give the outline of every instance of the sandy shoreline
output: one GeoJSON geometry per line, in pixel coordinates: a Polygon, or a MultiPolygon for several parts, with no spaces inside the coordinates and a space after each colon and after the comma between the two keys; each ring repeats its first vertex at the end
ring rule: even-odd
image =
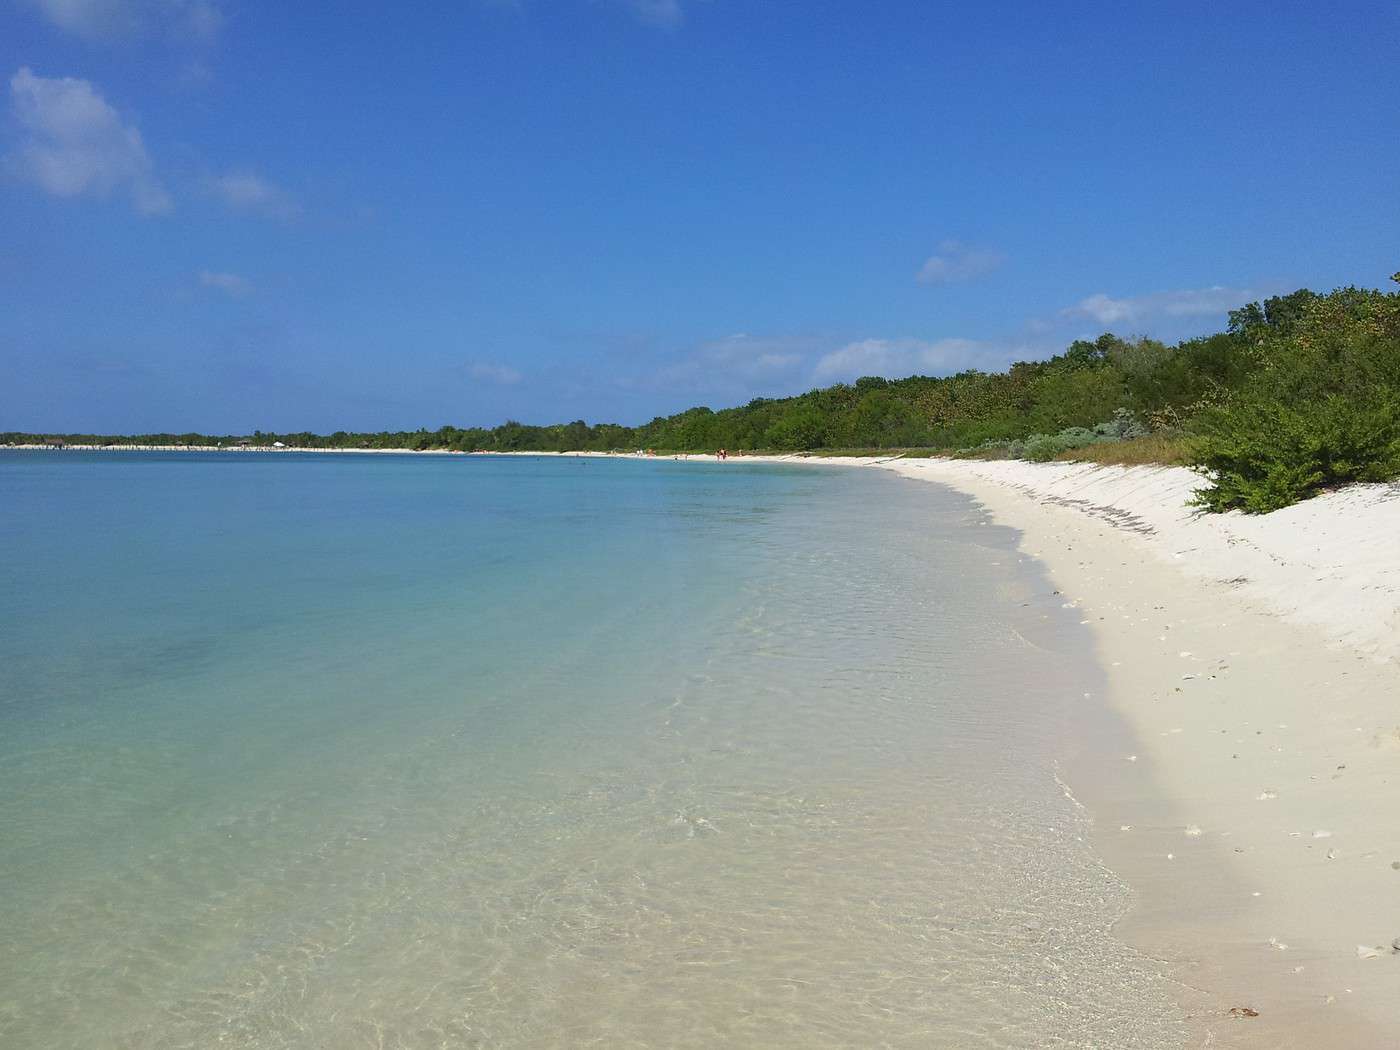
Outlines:
{"type": "Polygon", "coordinates": [[[1117,929],[1125,941],[1172,966],[1199,1046],[1338,1047],[1400,1045],[1400,956],[1390,945],[1400,934],[1400,485],[1357,486],[1263,517],[1193,514],[1184,503],[1201,479],[1183,469],[920,459],[833,459],[779,456],[734,461],[880,466],[912,479],[945,484],[974,497],[997,522],[1019,530],[1022,555],[1042,562],[1066,603],[1080,611],[1108,680],[1108,703],[1134,738],[1126,755],[1120,733],[1087,739],[1062,774],[1093,817],[1099,853],[1133,890],[1136,908],[1117,929]],[[1258,1011],[1257,1017],[1230,1017],[1233,1006],[1258,1011]]]}
{"type": "Polygon", "coordinates": [[[1400,1045],[1400,869],[1400,485],[1354,486],[1263,517],[1196,514],[1185,504],[1202,480],[1187,469],[891,458],[743,457],[754,460],[880,466],[912,479],[948,485],[977,499],[997,522],[1019,530],[1023,555],[1039,560],[1092,635],[1108,682],[1108,702],[1134,740],[1125,754],[1122,735],[1088,712],[1082,750],[1063,771],[1064,781],[1093,816],[1098,851],[1134,892],[1134,909],[1116,930],[1131,945],[1171,964],[1197,1046],[1322,1048],[1400,1045]],[[1231,1016],[1237,1006],[1258,1016],[1231,1016]]]}
{"type": "Polygon", "coordinates": [[[1109,681],[1110,701],[1137,739],[1133,755],[1095,753],[1092,744],[1064,777],[1094,817],[1099,850],[1135,892],[1136,908],[1118,932],[1141,950],[1173,962],[1204,1045],[1342,1047],[1400,1045],[1400,956],[1390,948],[1400,929],[1400,672],[1394,657],[1400,637],[1400,486],[1363,486],[1261,517],[1194,515],[1182,504],[1200,479],[1178,468],[1104,468],[1067,464],[907,460],[885,464],[905,476],[946,484],[973,495],[1000,522],[1020,530],[1022,552],[1041,561],[1092,631],[1109,681]],[[1259,1011],[1257,1018],[1231,1019],[1227,1012],[1236,1005],[1259,1011]]]}

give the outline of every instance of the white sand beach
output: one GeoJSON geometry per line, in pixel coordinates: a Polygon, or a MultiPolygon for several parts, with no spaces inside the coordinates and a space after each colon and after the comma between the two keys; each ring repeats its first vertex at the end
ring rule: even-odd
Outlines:
{"type": "Polygon", "coordinates": [[[1024,555],[1042,560],[1067,602],[1081,611],[1109,674],[1110,700],[1137,740],[1131,754],[1106,754],[1091,741],[1064,779],[1093,815],[1101,853],[1135,890],[1136,908],[1119,932],[1135,946],[1175,964],[1203,1046],[1347,1047],[1400,1045],[1400,631],[1400,486],[1356,486],[1263,517],[1195,514],[1184,504],[1201,479],[1185,469],[936,460],[897,460],[884,465],[908,477],[950,485],[974,496],[997,521],[1020,530],[1024,555]]]}

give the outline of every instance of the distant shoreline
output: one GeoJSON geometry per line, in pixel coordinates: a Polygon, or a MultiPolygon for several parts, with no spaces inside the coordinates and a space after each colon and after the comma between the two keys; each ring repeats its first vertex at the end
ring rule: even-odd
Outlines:
{"type": "MultiPolygon", "coordinates": [[[[523,450],[475,450],[382,448],[325,448],[298,446],[274,446],[258,445],[236,446],[113,444],[106,445],[84,444],[68,444],[54,445],[29,443],[23,444],[0,445],[0,450],[55,452],[65,451],[112,452],[154,451],[163,452],[292,453],[399,455],[424,456],[517,456],[670,459],[717,458],[707,453],[658,453],[630,452],[523,450]]],[[[770,456],[763,453],[748,454],[735,452],[732,457],[752,460],[770,458],[818,458],[843,459],[848,457],[823,456],[815,453],[770,456]]]]}
{"type": "Polygon", "coordinates": [[[320,448],[286,446],[278,447],[257,445],[240,446],[150,445],[127,444],[117,445],[69,444],[54,445],[29,443],[25,444],[0,445],[0,449],[50,452],[73,451],[96,452],[217,452],[240,453],[296,453],[446,455],[460,456],[482,454],[442,449],[426,450],[404,449],[320,448]]]}
{"type": "MultiPolygon", "coordinates": [[[[283,454],[288,453],[475,457],[479,458],[500,457],[597,458],[615,459],[720,461],[714,453],[573,450],[565,451],[537,450],[471,450],[384,448],[322,448],[298,446],[215,446],[122,444],[118,445],[66,444],[60,445],[14,444],[0,446],[0,450],[48,452],[76,451],[85,452],[182,452],[283,454]]],[[[855,456],[833,455],[815,452],[771,453],[737,451],[729,454],[730,459],[746,462],[793,462],[810,461],[846,464],[877,463],[903,457],[903,452],[892,451],[888,456],[855,456]]]]}

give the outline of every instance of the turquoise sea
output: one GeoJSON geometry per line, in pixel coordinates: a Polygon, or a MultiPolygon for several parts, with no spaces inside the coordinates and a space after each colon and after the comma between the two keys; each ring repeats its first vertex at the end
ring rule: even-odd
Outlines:
{"type": "Polygon", "coordinates": [[[135,1048],[836,1047],[1160,1046],[1180,1037],[1163,974],[1112,938],[1127,893],[1087,842],[1087,820],[1057,778],[1101,685],[1086,629],[1004,530],[955,492],[859,467],[554,458],[0,451],[0,1045],[10,1050],[135,1048]]]}

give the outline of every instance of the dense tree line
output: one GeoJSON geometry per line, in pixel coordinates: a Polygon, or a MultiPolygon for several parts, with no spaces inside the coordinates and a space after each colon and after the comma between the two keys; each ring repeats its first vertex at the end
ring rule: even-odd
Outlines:
{"type": "Polygon", "coordinates": [[[1095,440],[1119,440],[1158,430],[1187,436],[1190,460],[1215,479],[1202,501],[1212,509],[1271,510],[1333,483],[1400,476],[1400,295],[1346,287],[1322,296],[1305,289],[1233,311],[1225,331],[1172,344],[1106,334],[1092,341],[1079,340],[1050,360],[1016,363],[1003,372],[968,371],[947,377],[864,378],[782,399],[755,399],[746,405],[716,411],[701,406],[635,427],[581,421],[539,427],[510,420],[494,428],[441,427],[433,431],[313,434],[309,433],[97,435],[0,434],[0,442],[15,443],[59,437],[72,443],[272,446],[276,442],[296,447],[486,451],[601,451],[647,449],[659,451],[807,451],[903,448],[1042,457],[1095,440]]]}

